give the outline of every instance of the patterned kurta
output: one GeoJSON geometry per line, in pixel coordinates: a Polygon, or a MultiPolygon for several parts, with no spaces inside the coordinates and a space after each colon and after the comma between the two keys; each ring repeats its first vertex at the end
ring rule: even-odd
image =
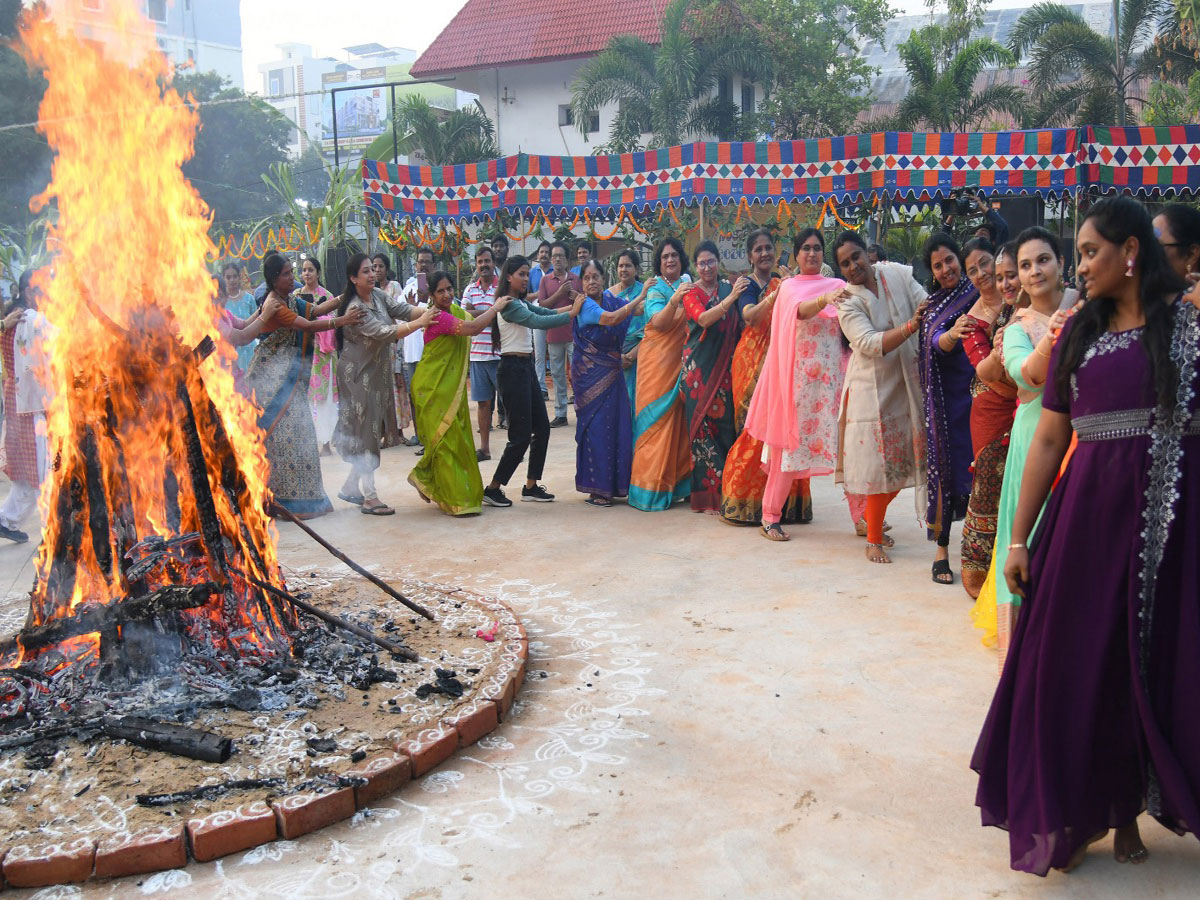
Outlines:
{"type": "Polygon", "coordinates": [[[343,328],[343,342],[337,365],[339,408],[338,424],[334,436],[334,446],[344,459],[371,470],[377,468],[388,408],[394,409],[393,346],[397,339],[396,323],[411,320],[414,308],[374,288],[368,303],[356,296],[348,307],[362,306],[367,314],[358,324],[343,328]]]}

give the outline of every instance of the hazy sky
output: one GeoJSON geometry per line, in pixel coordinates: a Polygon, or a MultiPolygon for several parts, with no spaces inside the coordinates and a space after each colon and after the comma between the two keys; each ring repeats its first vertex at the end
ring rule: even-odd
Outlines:
{"type": "Polygon", "coordinates": [[[257,64],[278,58],[277,44],[289,41],[313,45],[315,55],[345,59],[342,47],[374,42],[387,46],[407,47],[421,53],[465,4],[464,0],[309,0],[245,0],[241,3],[242,35],[245,87],[251,91],[261,91],[261,79],[257,64]]]}
{"type": "MultiPolygon", "coordinates": [[[[245,88],[250,91],[262,90],[257,65],[277,58],[276,44],[287,42],[307,43],[314,47],[315,54],[344,58],[343,47],[372,42],[423,51],[462,7],[467,0],[305,0],[243,0],[241,7],[245,88]]],[[[927,9],[923,0],[891,0],[891,5],[902,13],[919,13],[927,9]]],[[[993,0],[996,7],[1031,6],[1036,0],[993,0]]]]}

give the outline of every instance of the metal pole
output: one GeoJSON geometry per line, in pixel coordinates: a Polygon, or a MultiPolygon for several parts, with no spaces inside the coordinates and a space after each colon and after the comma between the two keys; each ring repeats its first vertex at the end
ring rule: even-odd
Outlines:
{"type": "Polygon", "coordinates": [[[340,159],[337,118],[336,99],[337,90],[333,89],[330,94],[332,115],[333,127],[333,136],[335,148],[335,169],[340,171],[340,159]]]}
{"type": "Polygon", "coordinates": [[[398,166],[398,135],[396,117],[395,83],[390,86],[390,106],[393,138],[394,160],[394,164],[398,166]]]}
{"type": "Polygon", "coordinates": [[[700,200],[699,211],[699,233],[701,242],[705,240],[705,198],[702,196],[700,200]]]}

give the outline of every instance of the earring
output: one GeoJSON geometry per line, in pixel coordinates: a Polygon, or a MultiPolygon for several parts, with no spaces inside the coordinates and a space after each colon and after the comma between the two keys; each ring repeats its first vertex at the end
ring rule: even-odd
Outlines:
{"type": "Polygon", "coordinates": [[[1127,258],[1127,270],[1124,277],[1132,278],[1134,274],[1134,270],[1135,262],[1134,258],[1127,258]]]}

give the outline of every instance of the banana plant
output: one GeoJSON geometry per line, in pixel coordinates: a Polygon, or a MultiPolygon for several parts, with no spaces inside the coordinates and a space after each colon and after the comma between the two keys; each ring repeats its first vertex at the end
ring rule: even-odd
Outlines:
{"type": "Polygon", "coordinates": [[[48,242],[48,229],[51,221],[52,207],[47,206],[45,210],[27,223],[22,230],[11,226],[0,226],[0,278],[15,283],[24,271],[41,268],[49,262],[52,256],[52,252],[48,242]]]}
{"type": "Polygon", "coordinates": [[[323,261],[329,248],[346,247],[352,252],[359,252],[363,246],[352,228],[358,224],[356,214],[362,206],[361,183],[357,172],[348,166],[338,169],[328,165],[329,185],[324,198],[319,204],[307,204],[298,198],[292,165],[281,163],[272,166],[268,174],[262,176],[264,183],[283,205],[283,212],[265,217],[252,225],[249,232],[252,241],[259,236],[282,227],[305,253],[323,261]]]}

